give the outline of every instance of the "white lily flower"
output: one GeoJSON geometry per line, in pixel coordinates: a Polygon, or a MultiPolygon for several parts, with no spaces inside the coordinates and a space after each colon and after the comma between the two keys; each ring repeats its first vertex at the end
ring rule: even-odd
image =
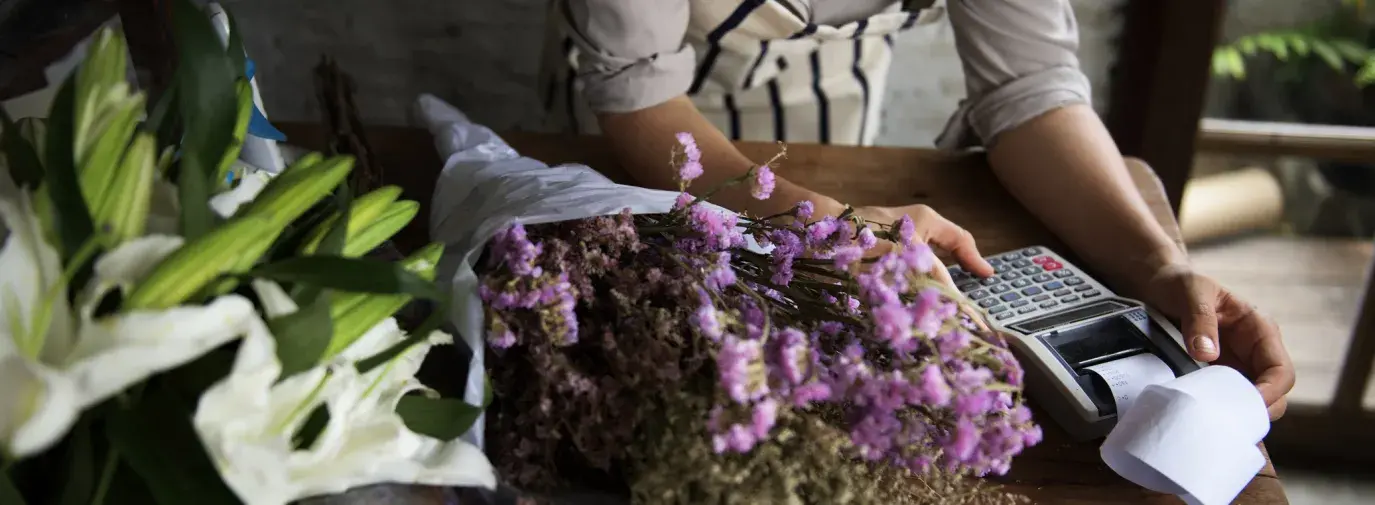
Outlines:
{"type": "Polygon", "coordinates": [[[97,259],[93,277],[75,312],[66,301],[60,255],[43,237],[29,194],[11,186],[0,188],[0,215],[9,231],[0,257],[0,367],[0,451],[19,459],[50,448],[65,435],[82,411],[159,372],[176,368],[262,324],[249,300],[238,296],[224,296],[205,306],[95,316],[96,307],[110,292],[126,290],[181,244],[179,237],[149,236],[130,241],[97,259]]]}
{"type": "Polygon", "coordinates": [[[271,174],[254,168],[240,161],[236,161],[234,167],[235,173],[242,174],[238,183],[234,188],[214,195],[209,202],[210,207],[223,218],[227,218],[233,215],[239,207],[253,200],[263,189],[271,179],[271,174]]]}
{"type": "MultiPolygon", "coordinates": [[[[205,391],[192,422],[223,479],[243,502],[258,505],[277,505],[312,496],[341,493],[351,488],[380,483],[495,487],[495,472],[484,454],[476,447],[459,439],[448,442],[415,433],[406,427],[395,409],[402,395],[423,387],[413,378],[430,346],[452,338],[436,331],[427,342],[413,346],[393,361],[360,375],[351,361],[368,357],[406,338],[394,319],[386,319],[328,363],[277,382],[282,368],[275,354],[275,343],[269,336],[249,336],[244,340],[230,376],[205,391]],[[328,422],[310,447],[295,449],[293,439],[311,413],[322,404],[330,414],[328,422]]],[[[297,309],[276,284],[259,280],[253,284],[268,313],[281,315],[297,309]]]]}

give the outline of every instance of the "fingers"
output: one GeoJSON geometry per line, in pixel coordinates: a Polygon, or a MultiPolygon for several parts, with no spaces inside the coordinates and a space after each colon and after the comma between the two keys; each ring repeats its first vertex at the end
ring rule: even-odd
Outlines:
{"type": "Polygon", "coordinates": [[[979,254],[972,234],[940,215],[929,207],[924,205],[918,205],[916,210],[910,213],[919,235],[925,238],[928,243],[951,253],[964,269],[981,277],[988,277],[995,273],[994,268],[979,254]]]}
{"type": "Polygon", "coordinates": [[[933,256],[932,260],[934,265],[931,269],[930,275],[936,280],[947,286],[956,292],[959,292],[948,270],[939,259],[934,257],[934,253],[929,253],[933,256]]]}
{"type": "Polygon", "coordinates": [[[1276,402],[1268,404],[1267,409],[1270,420],[1273,421],[1280,419],[1284,414],[1287,409],[1287,399],[1281,396],[1276,402]]]}
{"type": "Polygon", "coordinates": [[[1215,304],[1217,296],[1214,289],[1193,287],[1187,290],[1190,310],[1182,319],[1182,326],[1183,336],[1191,356],[1198,361],[1211,362],[1217,359],[1219,355],[1218,332],[1218,324],[1215,304]]]}
{"type": "Polygon", "coordinates": [[[1249,360],[1252,369],[1256,371],[1255,383],[1266,403],[1270,407],[1272,418],[1277,418],[1277,414],[1282,415],[1286,406],[1285,396],[1294,386],[1296,378],[1291,359],[1283,343],[1278,326],[1267,319],[1263,319],[1257,328],[1256,342],[1252,349],[1249,360]]]}

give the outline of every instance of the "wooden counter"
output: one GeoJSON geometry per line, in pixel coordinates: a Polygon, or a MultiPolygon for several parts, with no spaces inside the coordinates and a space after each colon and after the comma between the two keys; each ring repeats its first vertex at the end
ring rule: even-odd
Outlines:
{"type": "MultiPolygon", "coordinates": [[[[1066,251],[1062,244],[1001,187],[981,155],[958,155],[923,149],[863,148],[789,144],[788,158],[777,171],[783,177],[855,205],[895,205],[925,203],[972,233],[984,255],[1038,244],[1066,251]]],[[[1046,440],[1015,458],[1011,473],[997,481],[1042,503],[1100,504],[1105,503],[1175,504],[1183,502],[1176,497],[1147,491],[1117,476],[1100,461],[1097,443],[1073,443],[1061,429],[1040,414],[1046,440]]],[[[422,129],[385,127],[370,129],[367,133],[376,160],[385,168],[383,183],[403,186],[405,197],[427,204],[432,200],[433,183],[441,166],[430,135],[422,129]]],[[[627,183],[628,177],[616,165],[604,141],[594,137],[512,133],[503,136],[521,154],[552,164],[576,162],[595,167],[613,179],[627,183]]],[[[1139,163],[1130,163],[1134,180],[1156,216],[1179,241],[1179,230],[1159,180],[1149,168],[1139,163]]],[[[1242,504],[1276,505],[1289,503],[1267,455],[1267,465],[1235,501],[1242,504]]],[[[294,144],[319,149],[324,147],[323,131],[315,125],[279,124],[294,144]]],[[[397,241],[404,249],[427,243],[427,212],[422,212],[397,241]]],[[[773,144],[741,143],[742,151],[754,159],[768,159],[778,148],[773,144]]]]}

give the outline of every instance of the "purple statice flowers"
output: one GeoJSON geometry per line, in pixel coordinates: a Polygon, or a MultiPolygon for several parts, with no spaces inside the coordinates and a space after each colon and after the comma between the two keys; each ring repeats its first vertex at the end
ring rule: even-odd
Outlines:
{"type": "MultiPolygon", "coordinates": [[[[1006,473],[1012,457],[1042,437],[1022,399],[1022,370],[999,336],[982,331],[961,307],[961,296],[944,288],[929,275],[942,265],[917,235],[914,222],[906,216],[891,224],[870,223],[848,212],[838,216],[815,216],[812,202],[799,202],[788,212],[766,219],[738,216],[700,203],[713,189],[693,196],[683,191],[668,214],[631,217],[624,212],[611,230],[589,226],[583,238],[566,242],[586,244],[605,242],[609,233],[638,252],[632,260],[593,262],[606,254],[599,249],[557,252],[561,262],[550,262],[551,252],[517,224],[495,236],[488,249],[488,260],[501,274],[489,274],[478,291],[486,307],[489,346],[503,350],[529,344],[535,338],[577,354],[580,343],[578,318],[600,296],[616,298],[614,319],[630,323],[671,313],[675,319],[657,339],[696,339],[712,356],[700,382],[686,379],[695,369],[682,369],[682,387],[706,398],[711,410],[703,412],[711,448],[724,458],[772,441],[780,418],[813,414],[847,433],[854,457],[920,472],[931,470],[982,475],[1006,473]],[[651,286],[672,278],[675,287],[664,293],[636,295],[626,279],[638,279],[651,286]],[[644,295],[670,308],[637,313],[644,295]],[[614,293],[600,290],[611,276],[621,280],[614,293]],[[746,235],[768,249],[749,249],[746,235]]],[[[681,132],[674,155],[681,189],[702,175],[701,154],[692,135],[681,132]]],[[[748,184],[755,199],[767,200],[778,184],[770,161],[726,184],[748,184]]],[[[607,334],[584,338],[620,349],[627,345],[607,334]]]]}

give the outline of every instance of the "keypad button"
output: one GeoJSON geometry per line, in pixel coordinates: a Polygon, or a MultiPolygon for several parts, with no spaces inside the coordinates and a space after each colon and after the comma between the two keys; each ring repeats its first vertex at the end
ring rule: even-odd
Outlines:
{"type": "Polygon", "coordinates": [[[1080,285],[1084,283],[1083,279],[1076,277],[1070,277],[1063,280],[1066,285],[1073,286],[1080,285]]]}
{"type": "Polygon", "coordinates": [[[1003,280],[1012,280],[1017,279],[1022,276],[1016,272],[1008,272],[1004,273],[1000,276],[1003,280]]]}
{"type": "MultiPolygon", "coordinates": [[[[1050,295],[1045,294],[1041,294],[1032,298],[1033,303],[1034,302],[1042,302],[1050,299],[1050,295]]],[[[1044,307],[1044,305],[1041,306],[1044,307]]]]}
{"type": "Polygon", "coordinates": [[[1036,267],[1026,267],[1019,271],[1023,275],[1033,275],[1038,274],[1041,270],[1036,267]]]}
{"type": "Polygon", "coordinates": [[[1021,255],[1017,253],[1010,253],[1002,256],[1003,261],[1008,262],[1013,262],[1021,259],[1021,255]]]}
{"type": "Polygon", "coordinates": [[[1041,253],[1040,249],[1035,247],[1030,247],[1032,248],[1027,248],[1022,251],[1023,256],[1030,257],[1035,256],[1041,253]]]}
{"type": "Polygon", "coordinates": [[[1040,283],[1045,282],[1051,281],[1052,279],[1051,274],[1039,274],[1033,277],[1033,281],[1040,283]]]}
{"type": "Polygon", "coordinates": [[[1054,307],[1058,305],[1058,303],[1054,301],[1048,301],[1039,305],[1040,308],[1046,309],[1054,307]]]}
{"type": "Polygon", "coordinates": [[[1012,265],[1019,268],[1030,267],[1033,263],[1029,261],[1024,259],[1020,259],[1013,262],[1012,265]]]}
{"type": "Polygon", "coordinates": [[[1031,281],[1024,279],[1018,279],[1012,282],[1012,286],[1016,288],[1023,288],[1031,285],[1031,281]]]}
{"type": "Polygon", "coordinates": [[[980,289],[973,292],[968,295],[970,299],[976,300],[984,298],[989,296],[989,291],[982,289],[980,289]]]}
{"type": "MultiPolygon", "coordinates": [[[[1053,273],[1054,277],[1063,278],[1069,277],[1074,275],[1073,271],[1067,270],[1059,270],[1053,273]]],[[[1051,269],[1046,269],[1049,270],[1051,269]]]]}
{"type": "Polygon", "coordinates": [[[1048,261],[1050,262],[1043,263],[1042,266],[1046,271],[1054,271],[1062,269],[1063,265],[1057,262],[1053,261],[1048,261]]]}
{"type": "Polygon", "coordinates": [[[1003,259],[996,257],[992,257],[994,258],[988,258],[987,260],[990,265],[995,267],[1003,263],[1003,259]]]}
{"type": "Polygon", "coordinates": [[[1018,307],[1022,307],[1028,305],[1030,302],[1027,300],[1022,299],[1024,300],[1018,300],[1011,303],[1011,306],[1015,308],[1018,307]]]}
{"type": "Polygon", "coordinates": [[[988,308],[1001,303],[1001,300],[994,298],[986,298],[979,301],[978,305],[984,308],[988,308]]]}
{"type": "Polygon", "coordinates": [[[1063,283],[1059,281],[1055,281],[1044,284],[1043,287],[1044,289],[1053,291],[1060,289],[1064,287],[1063,283]]]}
{"type": "Polygon", "coordinates": [[[1051,258],[1047,256],[1038,256],[1031,259],[1034,264],[1043,264],[1051,260],[1051,258]]]}
{"type": "Polygon", "coordinates": [[[1037,307],[1031,306],[1024,306],[1026,307],[1019,308],[1017,311],[1018,314],[1025,314],[1033,312],[1036,308],[1037,307]]]}
{"type": "Polygon", "coordinates": [[[988,286],[999,283],[999,279],[995,277],[989,277],[981,280],[980,284],[984,286],[988,286]]]}
{"type": "Polygon", "coordinates": [[[1081,296],[1086,299],[1096,297],[1101,294],[1099,291],[1095,290],[1084,292],[1081,296]]]}
{"type": "Polygon", "coordinates": [[[979,283],[975,282],[966,282],[958,285],[957,288],[962,292],[967,292],[977,288],[979,283]]]}
{"type": "Polygon", "coordinates": [[[988,310],[989,314],[994,314],[1002,312],[1009,310],[1009,307],[1003,305],[999,305],[988,310]]]}
{"type": "Polygon", "coordinates": [[[1019,299],[1021,296],[1014,292],[1010,292],[1002,294],[1000,298],[1004,301],[1014,301],[1019,299]]]}
{"type": "Polygon", "coordinates": [[[995,286],[990,289],[992,293],[996,294],[1008,292],[1012,288],[1005,284],[1000,284],[995,286]]]}
{"type": "Polygon", "coordinates": [[[1002,320],[1007,319],[1013,316],[1014,314],[1010,312],[1005,312],[1007,313],[998,314],[994,317],[998,320],[1002,320]]]}
{"type": "Polygon", "coordinates": [[[1022,294],[1029,296],[1040,294],[1043,290],[1039,287],[1034,286],[1022,289],[1022,294]]]}
{"type": "Polygon", "coordinates": [[[1057,297],[1066,296],[1071,294],[1071,290],[1069,289],[1062,289],[1054,292],[1053,295],[1057,297]]]}
{"type": "Polygon", "coordinates": [[[1060,298],[1059,302],[1064,303],[1070,303],[1075,302],[1079,300],[1079,296],[1069,296],[1061,298],[1060,298]]]}
{"type": "Polygon", "coordinates": [[[1075,292],[1081,292],[1090,290],[1094,289],[1093,286],[1085,284],[1086,285],[1081,285],[1075,288],[1074,289],[1075,292]]]}

